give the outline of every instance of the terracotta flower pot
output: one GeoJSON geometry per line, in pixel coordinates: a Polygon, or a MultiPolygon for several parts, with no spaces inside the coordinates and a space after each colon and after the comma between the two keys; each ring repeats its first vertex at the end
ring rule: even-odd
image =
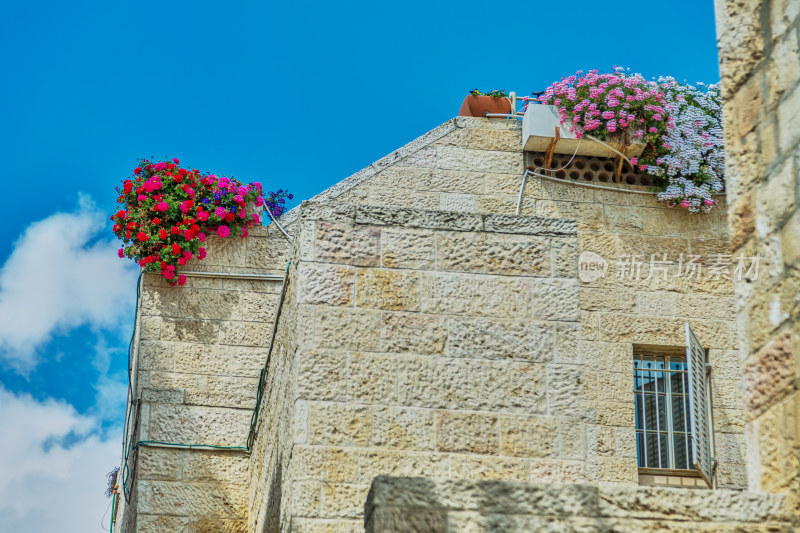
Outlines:
{"type": "Polygon", "coordinates": [[[498,98],[482,95],[481,96],[467,95],[462,103],[458,116],[483,117],[485,113],[509,114],[511,111],[511,101],[507,98],[498,98]]]}

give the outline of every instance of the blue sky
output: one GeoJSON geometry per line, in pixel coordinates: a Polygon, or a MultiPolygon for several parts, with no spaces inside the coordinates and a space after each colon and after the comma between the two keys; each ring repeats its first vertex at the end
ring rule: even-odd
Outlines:
{"type": "Polygon", "coordinates": [[[0,239],[0,423],[26,428],[15,438],[0,435],[0,524],[17,524],[26,531],[99,531],[104,508],[104,474],[118,464],[125,393],[126,347],[133,319],[135,268],[119,259],[107,219],[115,205],[114,187],[132,171],[138,157],[179,157],[185,165],[293,191],[296,205],[454,116],[467,90],[500,88],[526,95],[580,69],[626,66],[649,77],[663,74],[690,81],[718,81],[713,2],[533,2],[513,5],[487,2],[327,2],[323,3],[84,1],[64,3],[15,2],[5,6],[0,21],[0,136],[6,216],[0,239]],[[44,485],[55,494],[45,510],[38,508],[44,485]]]}

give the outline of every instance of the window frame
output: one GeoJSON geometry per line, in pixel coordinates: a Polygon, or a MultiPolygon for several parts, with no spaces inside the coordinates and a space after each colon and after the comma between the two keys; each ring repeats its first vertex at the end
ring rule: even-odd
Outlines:
{"type": "MultiPolygon", "coordinates": [[[[705,419],[708,436],[708,458],[710,465],[707,473],[696,462],[695,448],[697,441],[693,427],[694,415],[685,419],[688,426],[687,436],[691,445],[692,454],[687,447],[687,463],[690,467],[685,469],[650,467],[639,467],[640,458],[638,441],[636,445],[636,458],[639,475],[647,475],[702,478],[709,488],[713,488],[716,466],[714,455],[714,435],[711,371],[708,361],[708,350],[701,346],[688,323],[686,323],[686,346],[667,346],[644,344],[634,344],[632,362],[642,360],[640,356],[665,357],[680,357],[684,362],[689,388],[683,390],[685,395],[684,409],[688,409],[690,416],[694,400],[689,398],[691,385],[690,365],[690,347],[693,340],[697,344],[693,347],[702,349],[703,377],[705,396],[702,403],[705,410],[705,419]]],[[[675,448],[672,423],[672,401],[664,417],[668,427],[668,456],[671,466],[675,464],[674,458],[675,448]]],[[[637,367],[634,366],[634,406],[638,405],[638,396],[644,392],[636,390],[636,377],[637,367]]],[[[634,419],[635,436],[639,436],[638,418],[634,419]]],[[[642,428],[641,434],[646,438],[647,430],[642,428]]],[[[667,399],[667,386],[663,397],[667,399]]],[[[667,367],[659,371],[668,371],[667,367]]]]}

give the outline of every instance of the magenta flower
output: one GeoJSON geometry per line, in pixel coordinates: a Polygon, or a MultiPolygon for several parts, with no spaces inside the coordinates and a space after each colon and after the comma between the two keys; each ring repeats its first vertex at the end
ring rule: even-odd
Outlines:
{"type": "Polygon", "coordinates": [[[156,210],[160,211],[165,212],[169,209],[169,204],[164,201],[160,201],[156,206],[156,210]]]}
{"type": "Polygon", "coordinates": [[[217,229],[217,235],[220,237],[224,238],[230,235],[230,229],[229,227],[224,225],[220,225],[217,229]]]}

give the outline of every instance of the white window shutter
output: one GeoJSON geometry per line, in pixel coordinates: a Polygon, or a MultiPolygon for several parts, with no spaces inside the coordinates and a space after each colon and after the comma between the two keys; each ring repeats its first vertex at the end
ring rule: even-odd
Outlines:
{"type": "Polygon", "coordinates": [[[710,488],[712,485],[712,464],[709,416],[707,406],[707,396],[708,388],[705,351],[691,329],[690,325],[686,322],[686,358],[688,369],[690,416],[690,423],[692,439],[692,463],[710,488]]]}

